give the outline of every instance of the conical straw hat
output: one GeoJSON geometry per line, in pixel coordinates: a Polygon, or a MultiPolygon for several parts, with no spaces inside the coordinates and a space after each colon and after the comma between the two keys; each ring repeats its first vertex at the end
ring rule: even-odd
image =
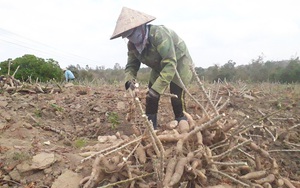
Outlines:
{"type": "Polygon", "coordinates": [[[138,11],[125,7],[123,7],[116,24],[113,34],[110,39],[114,39],[120,37],[122,33],[123,33],[129,30],[152,21],[157,18],[154,17],[138,11]]]}

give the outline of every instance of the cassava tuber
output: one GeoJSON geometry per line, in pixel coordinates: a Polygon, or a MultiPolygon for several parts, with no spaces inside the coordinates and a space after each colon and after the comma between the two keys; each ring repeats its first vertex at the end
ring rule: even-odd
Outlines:
{"type": "Polygon", "coordinates": [[[168,163],[166,169],[165,177],[164,178],[163,185],[166,187],[169,183],[174,172],[177,160],[176,158],[171,158],[168,163]]]}
{"type": "Polygon", "coordinates": [[[185,133],[189,132],[190,127],[189,126],[188,121],[184,120],[181,120],[178,124],[178,129],[179,133],[185,133]]]}
{"type": "Polygon", "coordinates": [[[188,153],[187,157],[182,158],[181,157],[178,161],[176,165],[174,174],[173,174],[169,183],[169,186],[173,186],[179,182],[183,174],[185,165],[192,159],[193,155],[193,153],[191,152],[189,153],[188,153]]]}
{"type": "Polygon", "coordinates": [[[176,165],[174,174],[173,174],[169,183],[169,187],[170,185],[171,187],[175,185],[175,184],[179,182],[182,176],[184,171],[184,167],[188,162],[188,157],[184,157],[184,158],[179,159],[176,165]]]}
{"type": "Polygon", "coordinates": [[[138,159],[141,164],[145,164],[146,162],[146,154],[145,150],[141,144],[137,147],[137,148],[135,152],[138,159]]]}
{"type": "Polygon", "coordinates": [[[241,176],[240,175],[240,179],[244,179],[248,180],[261,178],[265,176],[267,172],[264,170],[260,171],[257,171],[251,172],[245,175],[241,176]]]}
{"type": "Polygon", "coordinates": [[[259,184],[267,183],[271,183],[275,180],[275,176],[273,174],[269,174],[269,175],[263,178],[256,180],[254,181],[259,184]]]}

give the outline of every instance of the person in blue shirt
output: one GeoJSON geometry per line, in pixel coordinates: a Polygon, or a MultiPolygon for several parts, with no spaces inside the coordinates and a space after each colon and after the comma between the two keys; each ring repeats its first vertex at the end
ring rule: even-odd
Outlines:
{"type": "Polygon", "coordinates": [[[73,81],[75,78],[74,74],[69,70],[67,69],[63,69],[66,81],[66,82],[73,81]]]}

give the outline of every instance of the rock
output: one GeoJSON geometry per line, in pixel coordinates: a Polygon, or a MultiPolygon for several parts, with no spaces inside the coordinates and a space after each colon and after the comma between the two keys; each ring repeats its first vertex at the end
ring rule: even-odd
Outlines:
{"type": "Polygon", "coordinates": [[[72,146],[72,142],[68,140],[63,140],[63,144],[67,146],[72,146]]]}
{"type": "Polygon", "coordinates": [[[94,111],[99,112],[101,111],[101,108],[98,106],[97,106],[93,108],[94,111]]]}
{"type": "Polygon", "coordinates": [[[28,129],[32,129],[34,127],[32,125],[26,122],[25,123],[24,121],[23,126],[28,129]]]}
{"type": "Polygon", "coordinates": [[[50,174],[53,170],[52,167],[50,167],[45,169],[44,170],[45,175],[46,174],[50,174]]]}
{"type": "Polygon", "coordinates": [[[53,164],[53,163],[57,161],[56,160],[54,153],[43,153],[45,152],[38,154],[33,157],[32,162],[33,162],[32,167],[36,169],[43,169],[47,168],[53,164]]]}
{"type": "Polygon", "coordinates": [[[58,177],[52,185],[51,188],[78,188],[79,186],[80,180],[81,182],[82,177],[70,170],[66,170],[65,172],[58,177]]]}
{"type": "Polygon", "coordinates": [[[42,143],[45,145],[50,145],[51,144],[50,141],[46,141],[42,143]]]}
{"type": "Polygon", "coordinates": [[[4,177],[3,175],[3,180],[7,181],[11,180],[10,176],[6,175],[4,177]]]}
{"type": "Polygon", "coordinates": [[[19,182],[21,179],[21,177],[19,173],[15,168],[13,171],[9,172],[9,176],[10,176],[12,180],[19,182]]]}
{"type": "Polygon", "coordinates": [[[22,162],[23,163],[17,165],[16,167],[19,172],[22,173],[27,172],[31,170],[32,170],[32,169],[29,163],[27,162],[29,161],[26,161],[22,162]]]}
{"type": "Polygon", "coordinates": [[[57,177],[62,174],[61,170],[59,169],[55,169],[52,171],[52,175],[55,177],[57,177]]]}
{"type": "Polygon", "coordinates": [[[17,166],[17,168],[21,173],[33,170],[41,170],[45,169],[49,167],[54,163],[58,160],[57,159],[54,154],[55,153],[43,153],[45,152],[38,154],[33,157],[31,165],[28,161],[25,161],[17,166]]]}
{"type": "Polygon", "coordinates": [[[9,122],[12,118],[10,114],[8,112],[4,111],[2,111],[0,115],[7,121],[9,122]]]}
{"type": "Polygon", "coordinates": [[[6,107],[8,103],[7,101],[0,101],[0,107],[6,107]]]}

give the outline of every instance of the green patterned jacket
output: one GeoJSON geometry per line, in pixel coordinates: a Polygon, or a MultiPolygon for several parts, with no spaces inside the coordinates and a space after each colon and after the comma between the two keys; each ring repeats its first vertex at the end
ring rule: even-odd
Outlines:
{"type": "Polygon", "coordinates": [[[139,70],[141,63],[142,63],[152,68],[149,81],[153,84],[151,88],[160,94],[163,94],[168,87],[171,81],[172,81],[179,86],[182,87],[178,78],[175,72],[175,68],[176,68],[184,84],[188,84],[192,78],[192,73],[189,66],[192,62],[190,55],[186,46],[183,40],[173,31],[169,29],[164,26],[159,25],[147,25],[149,28],[149,32],[148,41],[144,49],[141,54],[137,51],[133,43],[128,42],[128,58],[127,63],[125,69],[126,81],[136,79],[138,70],[139,70]]]}

